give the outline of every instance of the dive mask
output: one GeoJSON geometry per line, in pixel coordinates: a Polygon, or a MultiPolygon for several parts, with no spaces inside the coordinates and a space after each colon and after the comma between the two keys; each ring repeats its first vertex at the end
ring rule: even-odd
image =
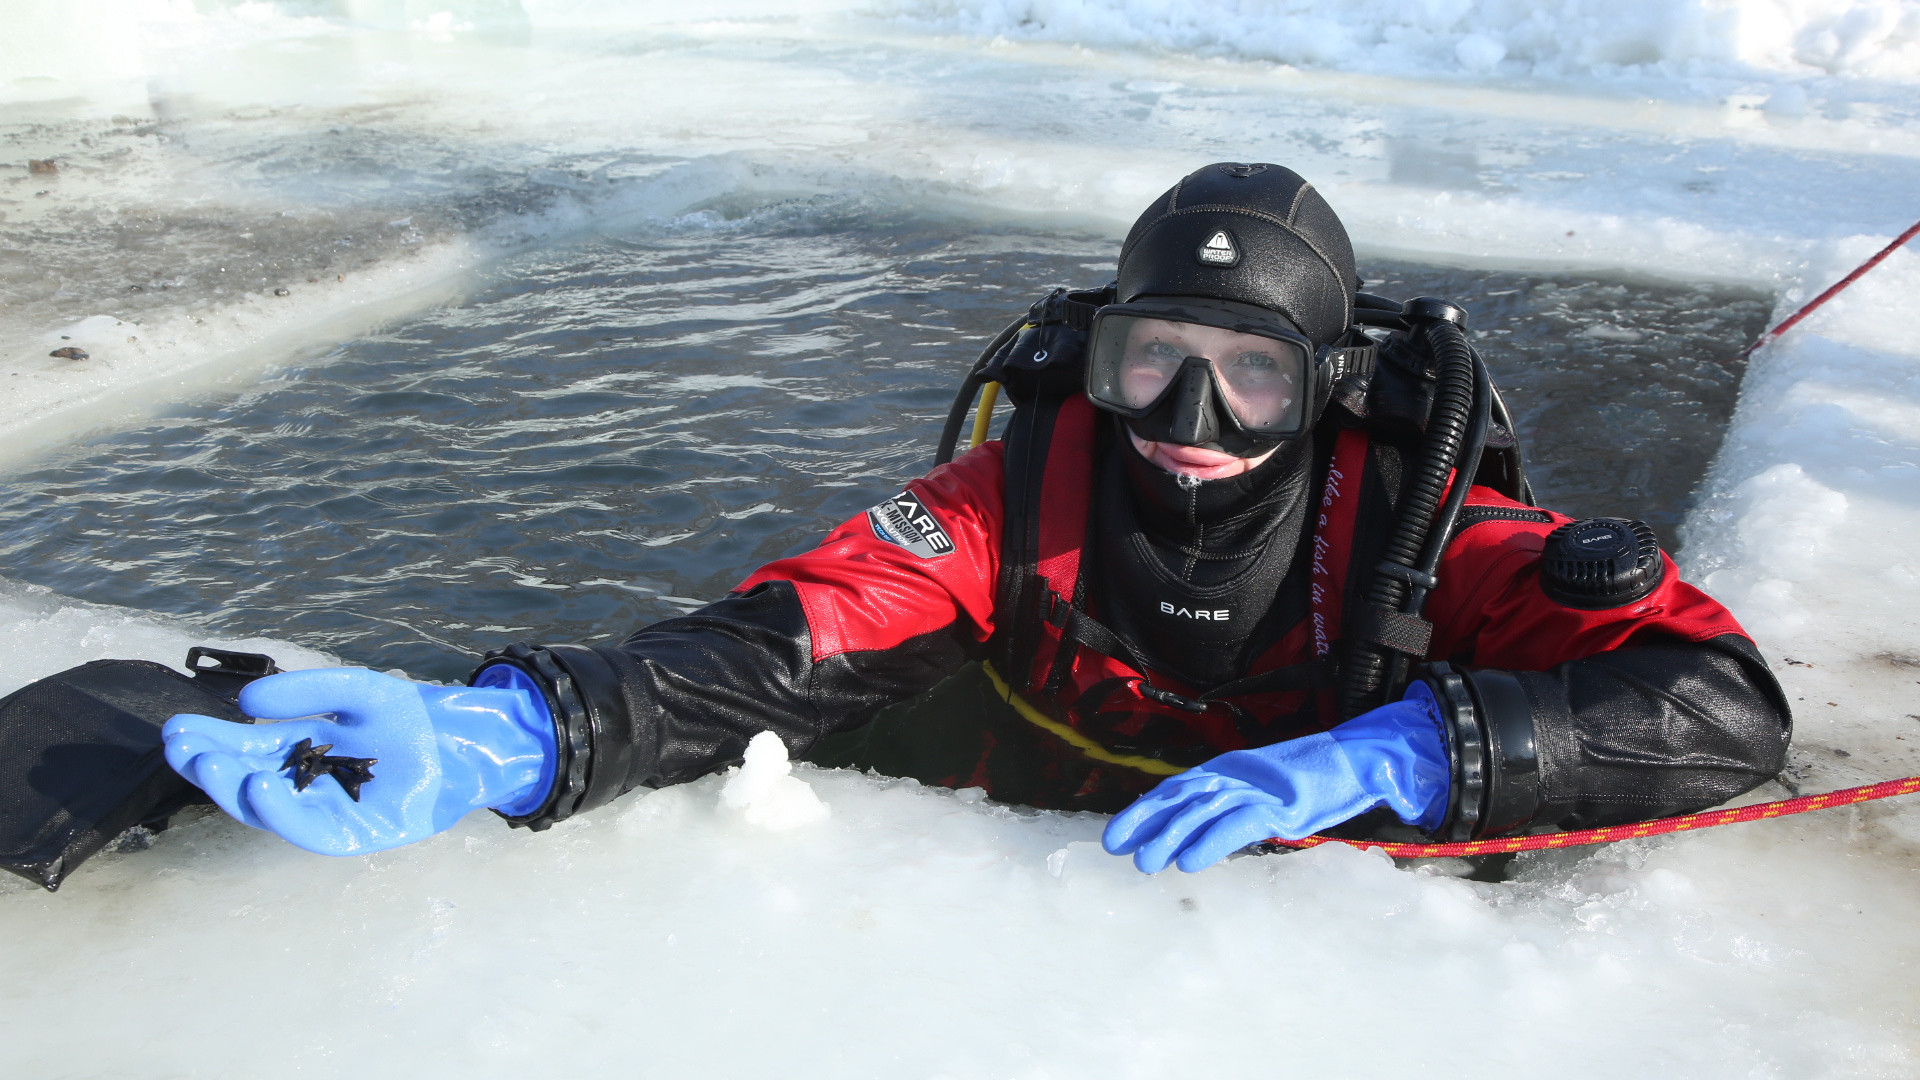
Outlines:
{"type": "Polygon", "coordinates": [[[1318,381],[1327,354],[1276,313],[1250,305],[1214,300],[1154,299],[1104,306],[1092,318],[1086,391],[1096,406],[1127,419],[1129,428],[1142,439],[1210,449],[1240,457],[1253,457],[1311,429],[1318,381]]]}

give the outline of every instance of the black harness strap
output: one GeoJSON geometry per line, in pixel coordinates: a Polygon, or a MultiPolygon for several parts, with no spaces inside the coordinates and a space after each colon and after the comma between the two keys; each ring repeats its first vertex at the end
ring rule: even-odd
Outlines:
{"type": "MultiPolygon", "coordinates": [[[[1242,711],[1224,699],[1259,693],[1309,691],[1336,684],[1337,665],[1331,655],[1239,678],[1217,686],[1194,698],[1155,685],[1144,675],[1137,677],[1139,693],[1151,700],[1192,713],[1205,713],[1213,702],[1226,705],[1238,715],[1242,711]]],[[[1061,629],[1061,643],[1045,689],[1054,694],[1064,686],[1072,652],[1082,647],[1146,673],[1149,667],[1118,635],[1081,609],[1048,591],[1047,622],[1061,629]]],[[[1131,678],[1104,679],[1075,702],[1074,710],[1081,710],[1090,697],[1101,703],[1118,686],[1131,678]]]]}
{"type": "Polygon", "coordinates": [[[1214,700],[1264,693],[1310,691],[1337,684],[1339,672],[1337,659],[1333,653],[1310,660],[1239,678],[1211,689],[1204,697],[1214,700]]]}
{"type": "Polygon", "coordinates": [[[1000,576],[996,592],[996,644],[989,646],[996,663],[1012,687],[1027,687],[1041,642],[1041,630],[1054,598],[1045,578],[1038,573],[1045,473],[1061,407],[1084,388],[1083,339],[1095,311],[1111,299],[1111,288],[1083,293],[1057,289],[1031,307],[1027,326],[984,366],[982,376],[1002,383],[1016,407],[1005,432],[1005,513],[1000,576]]]}
{"type": "Polygon", "coordinates": [[[1088,717],[1095,715],[1102,704],[1115,692],[1131,681],[1128,677],[1116,676],[1101,680],[1089,688],[1077,698],[1068,711],[1075,714],[1088,717]]]}
{"type": "Polygon", "coordinates": [[[1353,636],[1416,657],[1424,657],[1431,642],[1433,627],[1431,623],[1415,615],[1390,609],[1369,601],[1355,608],[1348,623],[1349,633],[1353,636]]]}
{"type": "Polygon", "coordinates": [[[1050,593],[1051,609],[1048,613],[1048,622],[1061,628],[1063,644],[1080,646],[1121,661],[1141,671],[1148,670],[1145,662],[1114,632],[1076,606],[1050,593]]]}
{"type": "Polygon", "coordinates": [[[1042,474],[1060,402],[1040,402],[1017,410],[1008,428],[1005,490],[1007,517],[1005,525],[1000,583],[997,592],[997,636],[1001,639],[996,663],[1016,689],[1027,684],[1040,641],[1042,622],[1049,612],[1047,603],[1052,597],[1045,578],[1038,574],[1040,509],[1042,474]]]}

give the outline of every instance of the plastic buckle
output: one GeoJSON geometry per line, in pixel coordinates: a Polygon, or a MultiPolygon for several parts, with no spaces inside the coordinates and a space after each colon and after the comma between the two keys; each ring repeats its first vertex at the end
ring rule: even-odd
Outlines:
{"type": "Polygon", "coordinates": [[[1209,707],[1208,703],[1160,688],[1143,679],[1138,684],[1139,692],[1149,699],[1190,713],[1199,714],[1207,713],[1209,707]]]}
{"type": "Polygon", "coordinates": [[[273,658],[267,655],[232,651],[200,646],[189,649],[185,663],[195,682],[229,701],[236,701],[239,693],[246,685],[260,678],[281,672],[273,658]]]}
{"type": "Polygon", "coordinates": [[[273,658],[265,654],[245,653],[196,645],[188,650],[185,666],[197,676],[203,674],[242,676],[253,679],[281,672],[273,658]],[[204,659],[213,660],[210,666],[199,663],[204,659]]]}
{"type": "Polygon", "coordinates": [[[1073,613],[1072,605],[1050,589],[1045,594],[1043,600],[1046,610],[1044,618],[1047,623],[1056,627],[1065,627],[1073,613]]]}

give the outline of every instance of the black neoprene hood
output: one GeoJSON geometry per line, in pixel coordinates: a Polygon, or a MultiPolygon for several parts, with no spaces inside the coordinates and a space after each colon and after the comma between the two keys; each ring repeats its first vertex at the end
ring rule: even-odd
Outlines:
{"type": "Polygon", "coordinates": [[[1254,305],[1283,314],[1317,345],[1330,344],[1349,328],[1358,281],[1351,244],[1344,227],[1324,198],[1299,174],[1273,164],[1216,163],[1189,174],[1147,208],[1133,226],[1120,252],[1116,299],[1124,303],[1143,297],[1206,297],[1254,305]]]}

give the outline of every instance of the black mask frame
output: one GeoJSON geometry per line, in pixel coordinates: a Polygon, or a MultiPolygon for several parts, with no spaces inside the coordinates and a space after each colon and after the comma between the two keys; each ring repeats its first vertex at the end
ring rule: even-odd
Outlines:
{"type": "Polygon", "coordinates": [[[1311,433],[1325,400],[1333,348],[1315,344],[1278,314],[1252,305],[1207,299],[1149,299],[1104,306],[1092,316],[1089,365],[1102,363],[1102,331],[1107,317],[1148,318],[1199,325],[1278,340],[1298,346],[1309,358],[1303,367],[1299,392],[1301,403],[1300,421],[1295,429],[1284,432],[1255,431],[1243,424],[1229,406],[1212,361],[1196,356],[1186,357],[1180,369],[1150,404],[1135,408],[1101,398],[1094,389],[1100,378],[1089,371],[1088,398],[1096,407],[1124,418],[1130,430],[1142,439],[1208,449],[1247,459],[1311,433]]]}

